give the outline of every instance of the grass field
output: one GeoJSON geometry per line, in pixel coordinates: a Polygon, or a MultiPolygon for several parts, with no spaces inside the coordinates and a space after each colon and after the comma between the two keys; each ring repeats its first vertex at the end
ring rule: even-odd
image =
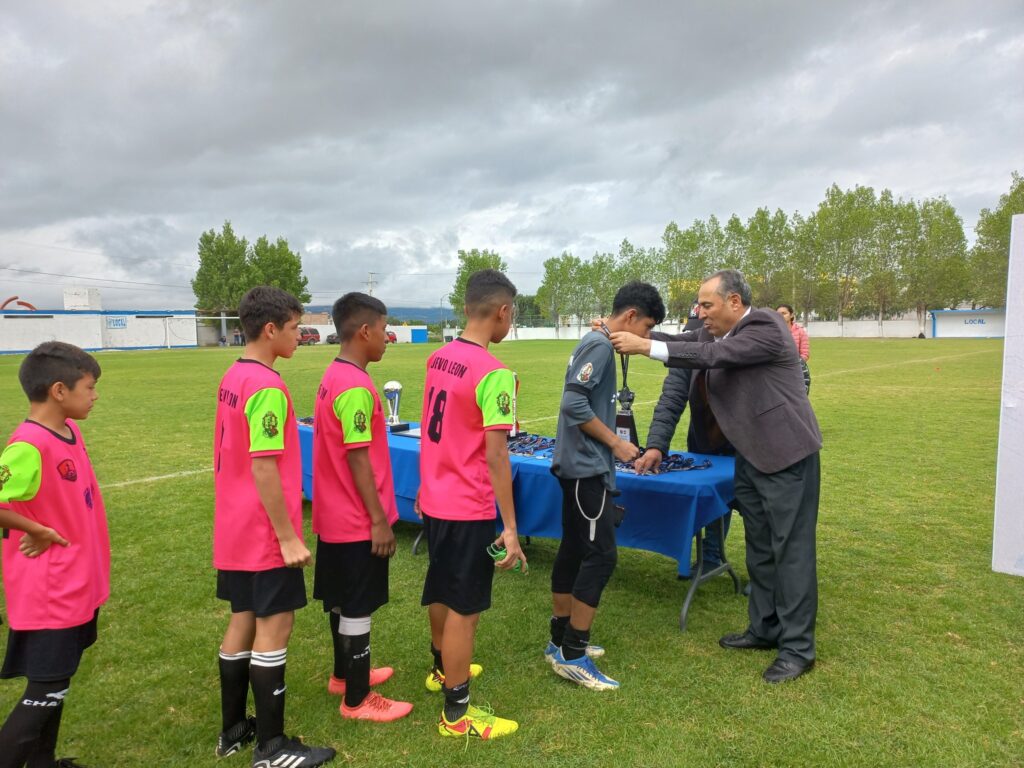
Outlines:
{"type": "MultiPolygon", "coordinates": [[[[374,660],[397,667],[382,693],[415,702],[411,717],[390,725],[343,722],[325,688],[331,662],[327,623],[318,604],[299,612],[289,654],[287,728],[310,742],[336,745],[339,765],[622,766],[979,766],[1024,764],[1024,581],[989,571],[1002,344],[998,341],[814,340],[812,400],[824,433],[822,502],[818,529],[820,593],[817,669],[796,683],[769,687],[759,678],[771,655],[722,651],[717,637],[745,626],[745,600],[733,595],[727,577],[704,586],[691,612],[688,633],[680,634],[675,623],[687,583],[676,581],[673,560],[624,549],[595,625],[594,639],[609,648],[603,668],[623,683],[620,692],[587,692],[555,677],[541,657],[550,609],[548,577],[556,542],[535,539],[529,549],[531,575],[497,574],[494,607],[481,620],[476,658],[486,668],[473,697],[522,722],[518,735],[488,744],[441,740],[434,727],[441,701],[422,687],[430,660],[425,611],[418,605],[425,560],[408,552],[416,527],[399,523],[399,552],[392,564],[392,601],[374,617],[374,660]]],[[[83,428],[105,496],[114,547],[112,598],[101,614],[100,642],[87,653],[68,700],[60,750],[96,767],[213,765],[213,746],[220,723],[216,652],[228,613],[215,598],[210,558],[212,503],[211,450],[215,387],[237,351],[217,349],[101,354],[100,401],[83,428]]],[[[516,342],[493,348],[521,377],[520,419],[529,430],[552,434],[569,342],[516,342]]],[[[434,345],[397,345],[371,371],[379,386],[392,377],[404,383],[403,417],[418,417],[424,360],[434,345]]],[[[333,348],[302,348],[280,367],[301,416],[311,412],[314,391],[333,348]]],[[[16,379],[19,357],[0,357],[0,432],[7,436],[27,410],[16,379]]],[[[640,359],[630,369],[643,436],[665,372],[661,365],[640,359]]],[[[0,682],[0,712],[6,713],[22,691],[22,681],[0,682]]],[[[742,527],[737,519],[727,547],[742,570],[742,527]]],[[[247,765],[248,754],[225,759],[223,766],[247,765]]]]}

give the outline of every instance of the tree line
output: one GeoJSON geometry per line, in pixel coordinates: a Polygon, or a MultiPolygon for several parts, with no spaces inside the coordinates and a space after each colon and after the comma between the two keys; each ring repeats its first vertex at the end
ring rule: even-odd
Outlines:
{"type": "MultiPolygon", "coordinates": [[[[670,317],[683,318],[692,304],[701,279],[721,268],[740,268],[751,284],[755,306],[793,305],[802,317],[836,321],[871,318],[883,321],[914,310],[923,326],[927,310],[955,307],[967,302],[976,307],[1004,307],[1005,303],[1011,215],[1024,212],[1024,178],[1014,172],[1010,191],[1001,197],[996,208],[982,210],[977,221],[975,246],[968,248],[962,220],[945,196],[919,200],[896,198],[890,190],[859,186],[844,190],[833,184],[809,216],[761,207],[745,221],[735,214],[723,223],[714,215],[683,228],[673,221],[666,226],[659,246],[644,248],[623,240],[617,253],[596,253],[585,259],[566,251],[545,261],[542,281],[536,295],[518,298],[521,325],[539,317],[558,326],[568,318],[587,318],[608,313],[616,289],[631,278],[655,283],[663,293],[670,317]]],[[[495,251],[459,251],[459,276],[450,298],[453,308],[461,308],[465,282],[471,272],[484,267],[507,269],[504,261],[495,251]]]]}

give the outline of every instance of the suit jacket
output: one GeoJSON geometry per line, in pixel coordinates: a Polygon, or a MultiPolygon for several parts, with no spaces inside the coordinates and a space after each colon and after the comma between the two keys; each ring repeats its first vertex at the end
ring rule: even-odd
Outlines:
{"type": "MultiPolygon", "coordinates": [[[[650,337],[668,342],[668,367],[706,369],[708,403],[723,433],[739,454],[764,474],[778,472],[819,450],[822,444],[820,429],[805,390],[800,360],[790,332],[779,314],[770,310],[751,309],[750,313],[740,320],[725,339],[717,341],[702,327],[695,341],[684,340],[692,334],[671,335],[656,333],[650,337]]],[[[693,375],[690,388],[691,406],[698,395],[698,375],[693,375]]]]}

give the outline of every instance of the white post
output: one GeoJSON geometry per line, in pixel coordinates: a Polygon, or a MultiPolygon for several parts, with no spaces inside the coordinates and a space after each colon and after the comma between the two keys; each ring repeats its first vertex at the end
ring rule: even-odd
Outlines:
{"type": "Polygon", "coordinates": [[[1012,216],[1007,290],[1000,423],[997,460],[995,508],[992,567],[995,571],[1024,576],[1024,506],[1021,502],[1024,497],[1024,475],[1021,471],[1021,462],[1024,455],[1024,214],[1012,216]]]}

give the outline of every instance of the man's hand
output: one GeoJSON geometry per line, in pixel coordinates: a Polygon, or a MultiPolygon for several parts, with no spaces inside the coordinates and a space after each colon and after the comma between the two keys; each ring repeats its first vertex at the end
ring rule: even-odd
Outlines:
{"type": "Polygon", "coordinates": [[[508,570],[514,567],[516,563],[521,561],[522,565],[522,572],[526,573],[528,569],[526,557],[521,548],[517,532],[513,530],[505,529],[493,544],[498,547],[503,547],[506,551],[506,557],[502,560],[496,562],[496,567],[504,570],[508,570]]]}
{"type": "Polygon", "coordinates": [[[649,356],[651,348],[651,343],[650,339],[643,338],[629,332],[623,331],[619,331],[611,334],[610,339],[616,351],[623,354],[633,355],[637,354],[649,356]]]}
{"type": "Polygon", "coordinates": [[[649,472],[656,474],[658,473],[658,468],[663,458],[662,452],[656,448],[648,448],[634,463],[634,468],[638,474],[645,474],[649,472]]]}
{"type": "Polygon", "coordinates": [[[296,537],[279,542],[282,556],[287,567],[297,568],[301,568],[310,564],[312,559],[311,553],[300,538],[296,537]]]}
{"type": "Polygon", "coordinates": [[[596,331],[601,330],[605,325],[605,318],[598,317],[591,320],[591,330],[596,331]]]}
{"type": "Polygon", "coordinates": [[[53,529],[44,527],[34,534],[24,533],[20,540],[18,550],[28,558],[35,558],[44,553],[51,545],[56,544],[65,547],[69,546],[69,542],[53,529]]]}
{"type": "Polygon", "coordinates": [[[371,527],[371,553],[376,556],[383,558],[390,558],[395,554],[396,548],[396,540],[391,527],[385,519],[378,523],[373,523],[371,527]]]}
{"type": "Polygon", "coordinates": [[[632,443],[618,437],[612,448],[615,458],[623,462],[630,462],[635,460],[640,454],[640,449],[632,443]]]}

